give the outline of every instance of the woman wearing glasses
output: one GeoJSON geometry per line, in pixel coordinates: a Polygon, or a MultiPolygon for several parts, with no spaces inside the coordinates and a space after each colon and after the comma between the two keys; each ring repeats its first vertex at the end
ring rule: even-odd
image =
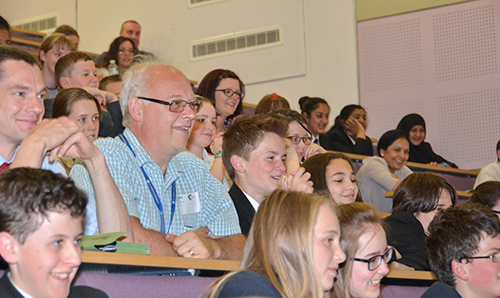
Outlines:
{"type": "Polygon", "coordinates": [[[390,232],[388,238],[389,244],[395,247],[402,257],[394,263],[394,269],[409,269],[404,267],[406,266],[419,270],[431,271],[428,261],[425,251],[425,240],[428,234],[428,227],[430,223],[440,210],[444,210],[454,205],[456,201],[456,192],[453,186],[443,177],[430,173],[413,173],[407,177],[399,184],[394,193],[393,200],[393,210],[391,215],[385,219],[390,228],[390,232]]]}
{"type": "Polygon", "coordinates": [[[327,196],[334,202],[339,205],[352,203],[355,201],[361,202],[362,200],[359,194],[356,178],[350,159],[341,153],[325,153],[313,156],[305,161],[302,165],[311,175],[311,180],[313,183],[314,193],[322,194],[327,196]]]}
{"type": "Polygon", "coordinates": [[[312,139],[310,131],[308,129],[305,119],[296,111],[289,109],[281,109],[269,113],[270,116],[275,117],[283,117],[288,124],[288,135],[286,143],[286,161],[287,173],[293,173],[298,169],[303,161],[314,155],[327,152],[322,147],[316,144],[312,143],[312,139]]]}
{"type": "Polygon", "coordinates": [[[340,267],[335,286],[332,291],[333,297],[340,298],[375,298],[380,296],[380,281],[389,271],[388,264],[392,257],[393,252],[393,248],[387,245],[384,227],[384,223],[378,215],[377,210],[371,205],[356,202],[337,206],[337,214],[341,227],[341,246],[346,255],[346,260],[340,267]]]}
{"type": "Polygon", "coordinates": [[[230,70],[222,69],[217,69],[208,73],[201,81],[196,91],[196,94],[209,99],[215,107],[217,116],[216,125],[216,133],[223,131],[231,122],[234,117],[241,114],[243,110],[243,106],[242,102],[244,97],[245,85],[235,73],[230,70]]]}
{"type": "Polygon", "coordinates": [[[109,64],[111,60],[115,60],[118,67],[119,75],[123,75],[130,65],[134,57],[137,52],[134,42],[129,38],[123,37],[117,37],[111,44],[108,52],[104,59],[101,63],[97,64],[98,72],[103,74],[105,77],[110,75],[107,69],[109,64]]]}

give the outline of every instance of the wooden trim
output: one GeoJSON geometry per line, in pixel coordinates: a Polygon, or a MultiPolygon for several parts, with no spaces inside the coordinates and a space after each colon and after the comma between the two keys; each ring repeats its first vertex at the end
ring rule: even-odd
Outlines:
{"type": "Polygon", "coordinates": [[[11,41],[14,42],[21,44],[33,45],[34,46],[39,47],[41,43],[39,42],[32,41],[25,39],[13,37],[11,37],[11,41]]]}
{"type": "MultiPolygon", "coordinates": [[[[410,168],[416,168],[420,170],[427,170],[433,172],[439,172],[448,174],[453,175],[458,175],[472,177],[477,177],[480,171],[472,170],[458,169],[454,168],[450,168],[439,166],[434,166],[432,165],[413,162],[406,162],[406,166],[410,168]]],[[[347,156],[354,161],[361,161],[371,156],[362,155],[342,152],[331,151],[329,152],[341,153],[347,156]]]]}
{"type": "Polygon", "coordinates": [[[239,261],[218,260],[204,259],[190,259],[178,257],[167,257],[161,256],[141,255],[105,252],[88,251],[82,251],[82,263],[107,264],[144,266],[174,268],[188,268],[212,270],[225,271],[232,271],[237,269],[240,263],[239,261]]]}
{"type": "Polygon", "coordinates": [[[384,277],[387,278],[407,279],[428,280],[437,280],[431,271],[424,271],[402,270],[390,270],[390,272],[384,277]]]}
{"type": "Polygon", "coordinates": [[[14,31],[28,34],[35,35],[43,37],[47,36],[47,34],[42,32],[32,31],[24,29],[11,27],[11,34],[12,36],[12,31],[14,31]]]}

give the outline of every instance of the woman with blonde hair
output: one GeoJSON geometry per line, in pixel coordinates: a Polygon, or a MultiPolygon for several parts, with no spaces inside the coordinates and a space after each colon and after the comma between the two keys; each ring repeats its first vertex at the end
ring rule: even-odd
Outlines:
{"type": "Polygon", "coordinates": [[[212,287],[206,297],[246,297],[251,296],[274,297],[323,297],[333,286],[339,265],[345,260],[345,256],[340,247],[340,226],[332,204],[328,199],[319,196],[297,192],[287,191],[278,189],[272,193],[260,206],[253,223],[245,248],[244,256],[238,271],[230,273],[217,281],[212,287]]]}
{"type": "Polygon", "coordinates": [[[356,202],[350,204],[338,205],[336,209],[341,227],[342,238],[341,243],[342,250],[346,253],[347,259],[345,263],[340,268],[335,288],[332,292],[334,297],[339,298],[375,298],[380,296],[380,281],[389,271],[388,264],[392,257],[393,252],[393,248],[387,245],[385,229],[385,224],[379,216],[376,208],[368,204],[356,202]]]}

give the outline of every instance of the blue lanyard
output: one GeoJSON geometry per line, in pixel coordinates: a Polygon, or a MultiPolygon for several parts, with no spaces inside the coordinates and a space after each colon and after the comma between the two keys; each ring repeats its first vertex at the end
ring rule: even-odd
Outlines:
{"type": "MultiPolygon", "coordinates": [[[[165,224],[163,208],[161,201],[153,184],[149,177],[141,165],[141,169],[147,184],[152,196],[153,196],[154,200],[159,212],[161,221],[161,232],[165,234],[165,224]]],[[[170,228],[172,224],[176,206],[176,186],[175,181],[172,184],[172,192],[171,209],[171,213],[169,225],[167,232],[168,233],[170,232],[170,228]]],[[[123,134],[120,134],[119,137],[121,141],[125,143],[132,152],[135,158],[137,156],[126,138],[123,134]]]]}

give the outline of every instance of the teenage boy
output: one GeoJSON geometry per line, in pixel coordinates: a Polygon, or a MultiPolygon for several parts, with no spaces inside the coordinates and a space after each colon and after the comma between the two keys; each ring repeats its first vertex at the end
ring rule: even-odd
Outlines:
{"type": "Polygon", "coordinates": [[[71,283],[81,262],[81,249],[79,245],[82,235],[82,227],[87,201],[86,195],[81,191],[77,189],[71,180],[53,172],[34,168],[17,168],[6,171],[0,177],[0,255],[8,263],[9,269],[0,280],[0,298],[43,297],[108,297],[102,291],[87,287],[71,287],[71,283]]]}
{"type": "Polygon", "coordinates": [[[293,175],[287,175],[284,162],[285,156],[285,138],[288,128],[288,123],[283,119],[262,114],[249,117],[241,116],[236,118],[224,133],[223,140],[222,159],[229,176],[234,182],[229,192],[237,211],[242,232],[247,237],[255,214],[260,204],[264,200],[264,196],[281,187],[281,188],[312,193],[313,189],[310,180],[310,174],[305,172],[303,168],[298,169],[293,175]]]}
{"type": "Polygon", "coordinates": [[[83,88],[98,99],[104,111],[101,118],[99,134],[100,137],[115,137],[123,130],[119,130],[120,125],[114,125],[115,122],[121,124],[122,118],[121,111],[117,96],[109,92],[98,90],[99,82],[95,65],[92,59],[87,54],[80,52],[73,52],[61,58],[55,65],[55,74],[59,89],[74,88],[83,88]],[[117,113],[108,112],[108,110],[117,110],[121,112],[117,113]],[[119,115],[116,119],[110,115],[119,115]]]}
{"type": "Polygon", "coordinates": [[[423,298],[437,297],[476,298],[500,297],[500,222],[497,216],[488,206],[472,203],[466,203],[459,206],[450,208],[436,216],[429,226],[429,234],[426,240],[426,251],[431,269],[438,281],[424,293],[423,298]]]}

